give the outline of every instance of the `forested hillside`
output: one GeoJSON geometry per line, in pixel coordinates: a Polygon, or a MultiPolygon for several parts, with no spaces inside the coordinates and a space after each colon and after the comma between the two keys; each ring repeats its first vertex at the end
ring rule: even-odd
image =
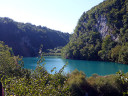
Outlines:
{"type": "Polygon", "coordinates": [[[43,45],[43,51],[46,51],[46,49],[52,49],[56,47],[63,46],[65,46],[69,41],[69,34],[67,33],[63,33],[59,31],[53,30],[50,29],[46,27],[36,26],[29,23],[26,23],[26,24],[13,21],[12,19],[6,18],[0,18],[0,41],[4,41],[5,43],[6,44],[10,46],[8,47],[12,47],[13,50],[15,55],[28,56],[35,56],[37,55],[41,44],[43,45]]]}
{"type": "Polygon", "coordinates": [[[111,61],[123,63],[128,63],[128,0],[104,0],[104,1],[87,12],[86,13],[84,12],[80,18],[76,27],[74,31],[74,33],[71,37],[70,42],[63,48],[62,53],[63,57],[68,58],[75,59],[94,60],[98,60],[111,61]]]}

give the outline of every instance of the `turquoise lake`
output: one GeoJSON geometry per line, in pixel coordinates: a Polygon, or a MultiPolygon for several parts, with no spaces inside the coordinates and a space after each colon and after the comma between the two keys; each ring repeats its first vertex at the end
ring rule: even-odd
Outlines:
{"type": "MultiPolygon", "coordinates": [[[[45,57],[45,61],[42,63],[47,63],[44,66],[49,73],[51,73],[51,71],[55,66],[56,68],[54,72],[52,72],[53,75],[55,71],[58,72],[66,63],[67,61],[68,63],[69,64],[65,67],[64,72],[64,73],[68,73],[74,71],[72,70],[79,69],[77,70],[82,71],[87,75],[85,76],[90,76],[95,73],[97,73],[97,74],[102,76],[111,74],[115,74],[117,71],[121,70],[126,73],[127,71],[128,73],[128,65],[121,64],[110,62],[94,61],[77,60],[64,59],[60,57],[54,56],[45,56],[44,59],[45,57]]],[[[35,69],[37,65],[37,62],[38,58],[34,57],[27,57],[23,58],[24,63],[24,67],[28,69],[35,69]]]]}

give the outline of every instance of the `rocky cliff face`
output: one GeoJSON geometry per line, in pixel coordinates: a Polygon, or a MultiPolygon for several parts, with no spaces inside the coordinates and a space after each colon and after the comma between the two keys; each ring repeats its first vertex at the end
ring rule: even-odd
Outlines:
{"type": "Polygon", "coordinates": [[[111,35],[111,36],[114,41],[118,41],[119,40],[119,36],[115,35],[112,34],[113,29],[111,28],[107,25],[108,23],[107,17],[104,15],[100,15],[98,18],[97,22],[95,26],[99,33],[101,34],[103,40],[107,35],[111,35]]]}
{"type": "Polygon", "coordinates": [[[98,31],[98,33],[99,31],[103,39],[104,38],[106,37],[106,35],[110,35],[111,28],[110,30],[109,27],[107,25],[107,20],[105,16],[99,16],[97,21],[96,28],[98,31]]]}

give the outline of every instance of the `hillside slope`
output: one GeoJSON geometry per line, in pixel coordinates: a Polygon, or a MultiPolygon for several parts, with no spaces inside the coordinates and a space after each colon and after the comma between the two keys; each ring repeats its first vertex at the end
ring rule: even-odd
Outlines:
{"type": "Polygon", "coordinates": [[[128,63],[128,0],[105,0],[105,1],[94,7],[86,13],[84,12],[80,18],[76,27],[74,31],[74,33],[71,37],[70,42],[63,48],[62,52],[62,56],[66,58],[76,59],[93,60],[98,60],[111,61],[123,63],[128,63]]]}
{"type": "Polygon", "coordinates": [[[53,49],[53,48],[61,46],[65,46],[69,41],[69,36],[71,36],[67,33],[63,33],[59,31],[49,29],[49,28],[38,26],[33,25],[29,23],[26,23],[26,24],[13,21],[12,19],[6,18],[0,18],[0,41],[4,41],[5,43],[6,44],[10,46],[8,47],[12,47],[13,50],[15,55],[28,56],[35,56],[37,55],[41,44],[43,44],[43,51],[46,51],[46,49],[53,49]]]}

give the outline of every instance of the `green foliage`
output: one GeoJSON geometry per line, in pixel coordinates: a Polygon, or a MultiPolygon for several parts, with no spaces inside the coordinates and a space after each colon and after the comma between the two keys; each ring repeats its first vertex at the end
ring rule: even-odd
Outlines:
{"type": "Polygon", "coordinates": [[[79,38],[74,42],[69,42],[69,44],[65,46],[62,50],[62,56],[66,58],[79,59],[85,59],[89,60],[92,59],[97,59],[98,57],[97,54],[98,50],[99,52],[100,47],[100,43],[101,39],[99,35],[101,34],[91,31],[93,32],[82,34],[84,35],[79,36],[79,38]],[[93,57],[97,57],[97,58],[95,58],[93,57]]]}
{"type": "Polygon", "coordinates": [[[128,61],[128,46],[126,45],[127,46],[122,46],[122,47],[119,52],[119,62],[126,64],[128,61]]]}
{"type": "Polygon", "coordinates": [[[110,75],[108,76],[100,76],[94,77],[90,77],[86,80],[92,85],[90,86],[94,86],[93,87],[97,92],[98,96],[122,96],[122,92],[120,90],[120,84],[116,81],[118,81],[119,76],[115,75],[110,75]]]}
{"type": "Polygon", "coordinates": [[[128,75],[123,73],[124,72],[121,71],[117,72],[117,73],[119,77],[118,80],[120,90],[123,94],[123,96],[127,96],[128,94],[128,75]]]}
{"type": "Polygon", "coordinates": [[[38,51],[40,47],[41,44],[43,44],[43,50],[45,53],[47,49],[53,49],[57,47],[64,46],[69,42],[69,38],[70,34],[69,33],[65,33],[58,31],[50,29],[46,27],[36,26],[29,23],[22,23],[16,22],[11,19],[7,18],[1,18],[0,16],[0,41],[3,41],[13,49],[15,55],[26,56],[32,57],[33,56],[38,56],[38,51]]]}
{"type": "Polygon", "coordinates": [[[62,47],[56,47],[58,48],[51,49],[47,49],[47,52],[44,53],[44,56],[61,56],[61,51],[62,47]]]}
{"type": "Polygon", "coordinates": [[[106,0],[101,3],[85,13],[85,11],[80,18],[76,27],[70,39],[70,41],[62,50],[62,56],[66,58],[76,59],[93,60],[104,60],[117,62],[126,64],[127,62],[127,52],[126,47],[127,49],[128,35],[128,13],[127,8],[128,10],[127,4],[128,6],[128,0],[106,0]],[[125,47],[125,48],[123,47],[124,45],[125,47]]]}
{"type": "Polygon", "coordinates": [[[4,42],[0,41],[0,74],[2,74],[10,76],[17,75],[21,75],[22,73],[21,69],[22,71],[21,67],[22,69],[22,66],[21,58],[18,57],[20,56],[13,56],[13,52],[11,48],[9,48],[6,44],[5,46],[4,42]],[[19,73],[16,73],[17,72],[19,73]],[[16,74],[13,74],[14,73],[16,74]]]}
{"type": "Polygon", "coordinates": [[[118,60],[119,56],[119,53],[121,49],[121,47],[122,46],[119,45],[115,46],[113,49],[112,47],[110,54],[111,52],[111,60],[117,62],[119,62],[119,58],[118,60]]]}
{"type": "MultiPolygon", "coordinates": [[[[21,61],[19,61],[18,57],[11,55],[11,51],[12,52],[10,48],[2,42],[0,42],[0,62],[0,79],[2,83],[4,90],[4,92],[5,96],[15,95],[22,96],[38,96],[42,95],[49,96],[66,96],[70,95],[69,89],[67,85],[65,85],[67,78],[66,76],[62,75],[63,70],[66,65],[60,69],[60,71],[59,72],[54,74],[55,75],[50,74],[46,71],[44,67],[45,63],[42,65],[40,65],[44,60],[42,53],[41,52],[40,57],[37,63],[37,66],[35,70],[31,70],[25,69],[20,65],[19,65],[21,61]]],[[[54,69],[50,71],[54,71],[54,69]]]]}
{"type": "Polygon", "coordinates": [[[0,42],[0,71],[2,74],[5,69],[6,71],[4,72],[8,74],[9,73],[9,69],[11,69],[11,66],[13,70],[16,66],[14,59],[13,55],[12,57],[10,51],[11,51],[10,47],[9,49],[7,45],[5,47],[3,42],[0,42]],[[8,66],[5,66],[6,65],[8,66]]]}
{"type": "Polygon", "coordinates": [[[108,60],[110,57],[110,53],[111,47],[112,49],[115,45],[115,42],[112,40],[110,35],[107,35],[103,41],[102,44],[102,50],[99,51],[98,54],[102,60],[108,60]]]}
{"type": "Polygon", "coordinates": [[[93,92],[93,90],[92,90],[90,85],[87,81],[85,77],[85,74],[84,73],[80,71],[80,73],[77,69],[75,70],[70,74],[69,75],[69,79],[68,77],[67,83],[71,92],[71,96],[85,96],[85,95],[87,92],[90,96],[89,90],[93,92]]]}

